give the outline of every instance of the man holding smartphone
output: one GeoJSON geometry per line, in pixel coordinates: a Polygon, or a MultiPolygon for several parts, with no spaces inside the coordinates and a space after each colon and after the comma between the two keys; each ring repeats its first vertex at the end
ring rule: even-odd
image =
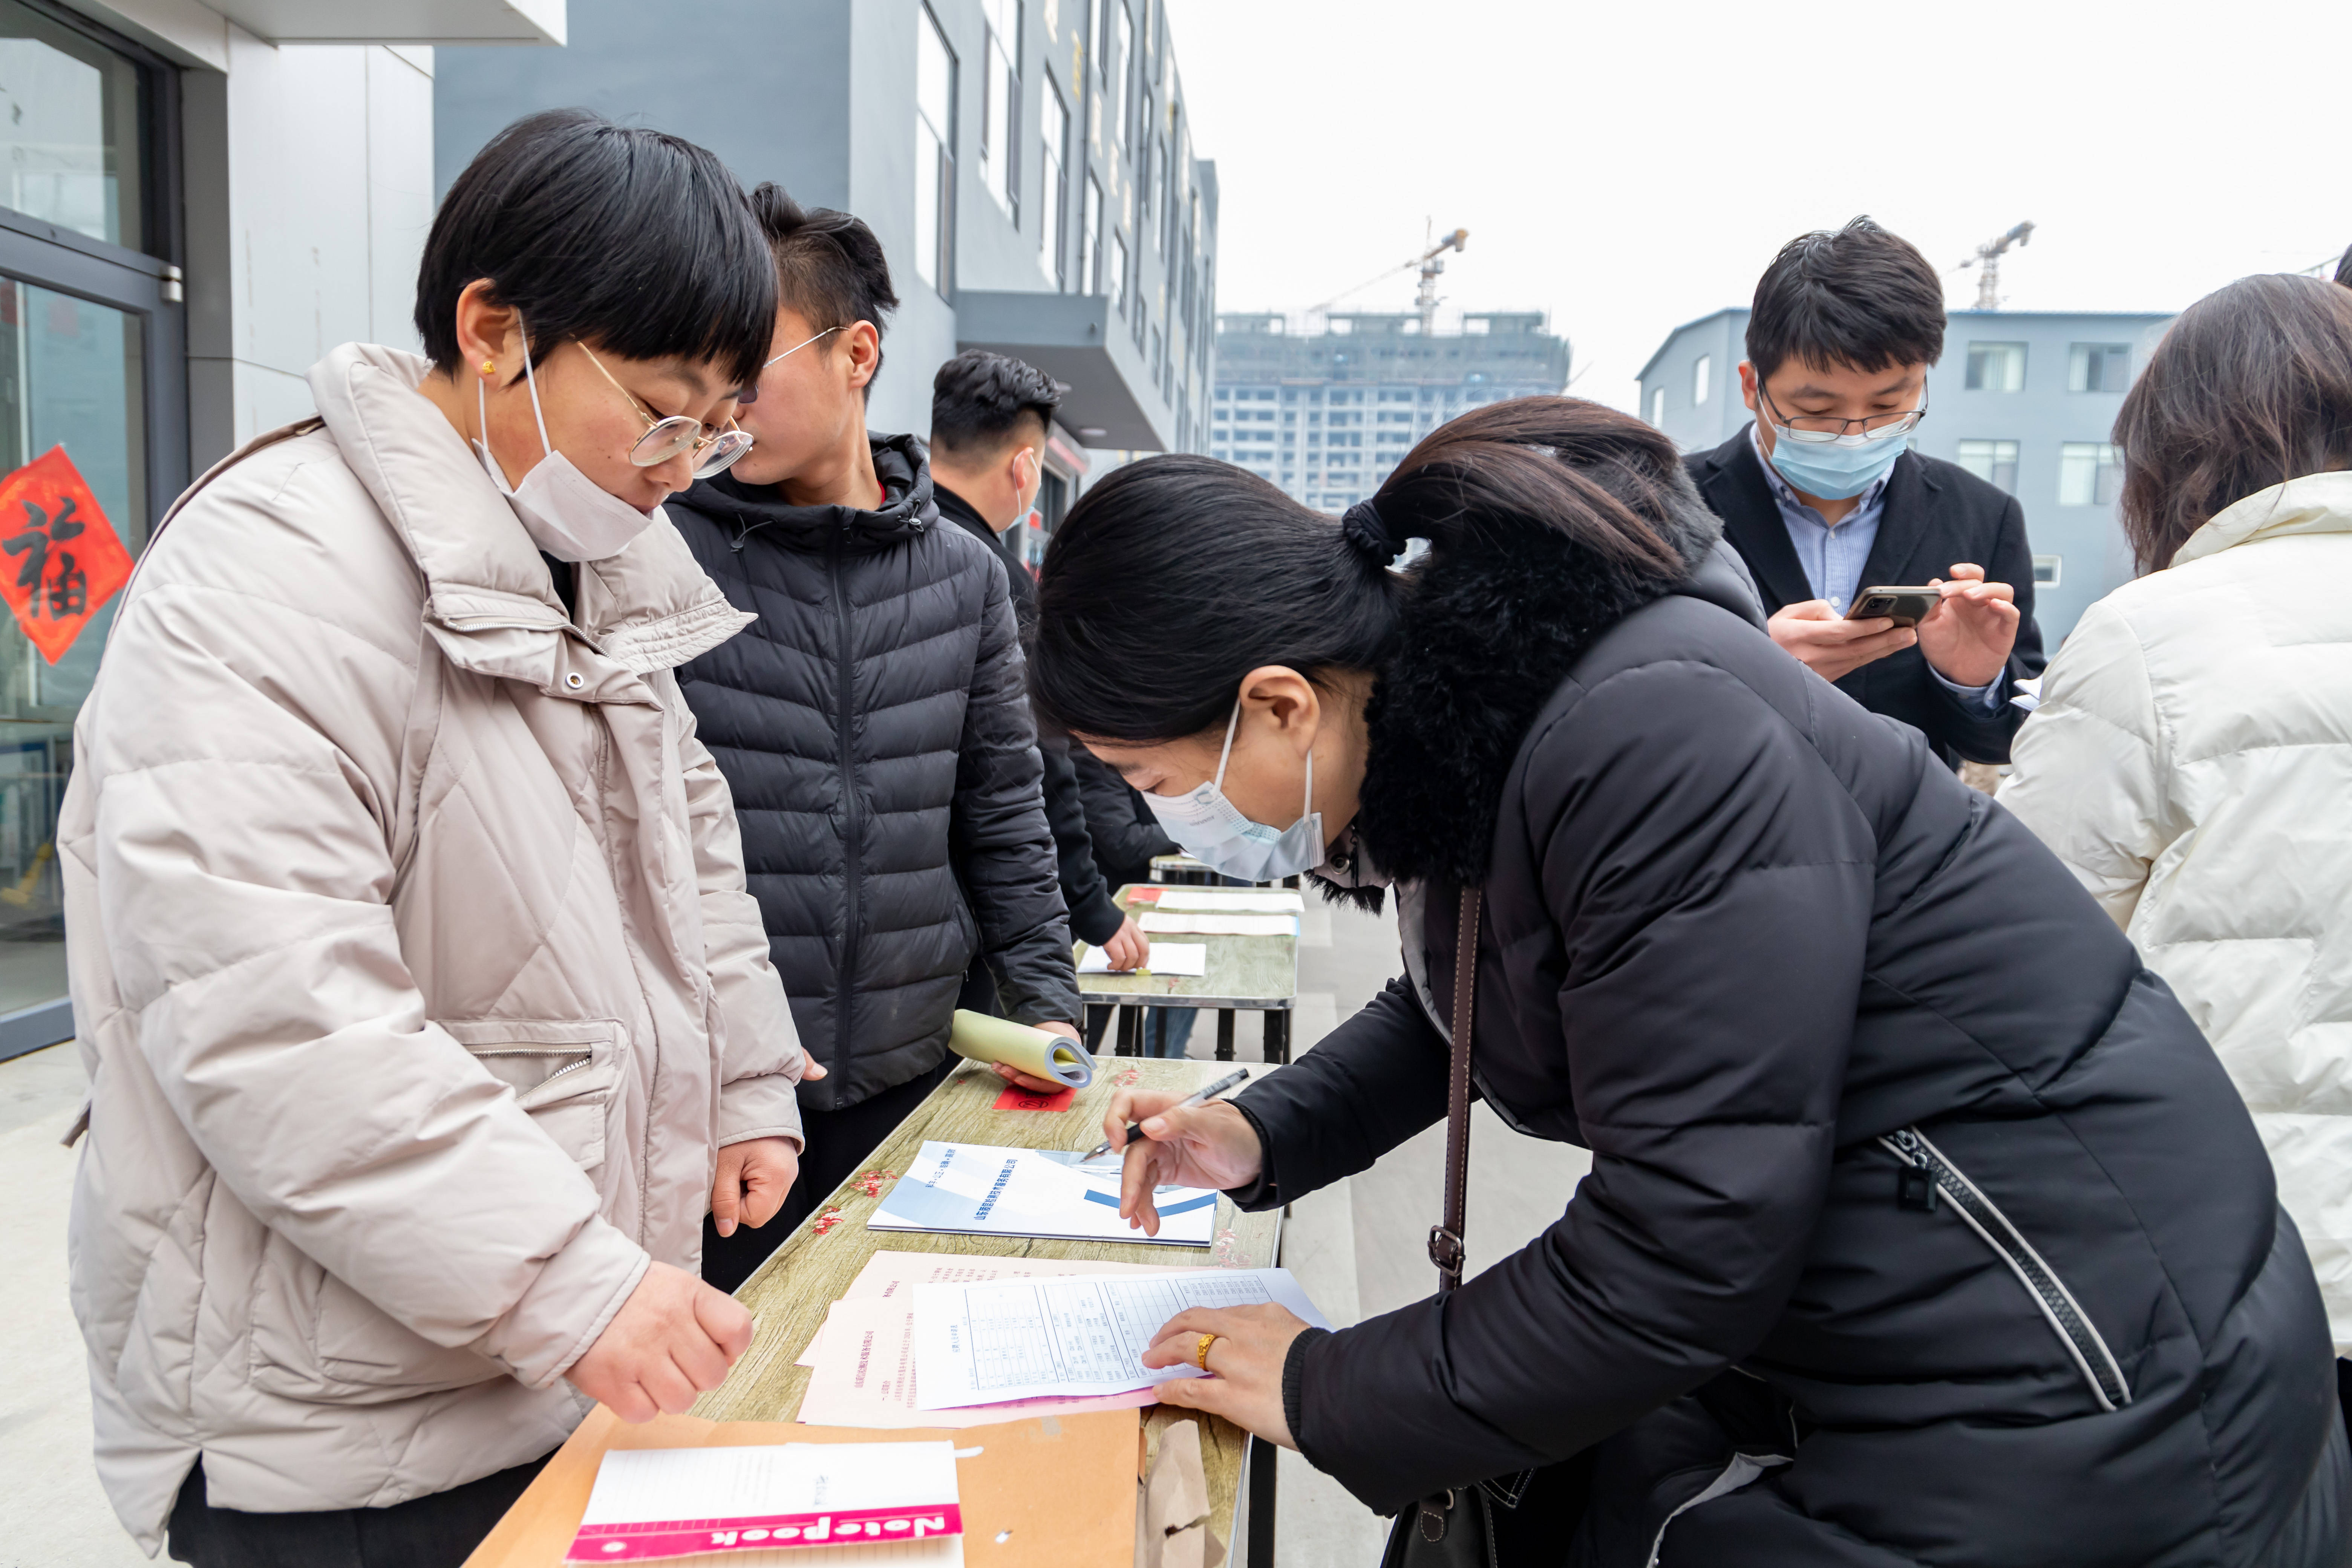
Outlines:
{"type": "Polygon", "coordinates": [[[1862,216],[1839,230],[1811,233],[1785,246],[1759,281],[1748,325],[1740,386],[1755,423],[1718,448],[1686,459],[1692,476],[1756,579],[1775,642],[1868,708],[1919,728],[1947,763],[2001,763],[2025,711],[2010,701],[2018,681],[2038,676],[2045,661],[2032,613],[2031,552],[2017,500],[1956,466],[1908,450],[1908,437],[1927,413],[1927,373],[1942,354],[1946,313],[1940,278],[1916,248],[1862,216]],[[1857,601],[1873,586],[1932,585],[1939,598],[1915,627],[1891,616],[1851,617],[1857,601]]]}

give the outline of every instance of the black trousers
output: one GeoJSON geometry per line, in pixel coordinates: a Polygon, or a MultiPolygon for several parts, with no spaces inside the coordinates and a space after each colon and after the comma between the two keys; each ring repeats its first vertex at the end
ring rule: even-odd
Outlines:
{"type": "Polygon", "coordinates": [[[447,1490],[387,1507],[282,1513],[245,1512],[209,1505],[201,1459],[184,1482],[168,1522],[168,1553],[173,1560],[198,1568],[459,1568],[547,1462],[543,1458],[447,1490]]]}
{"type": "Polygon", "coordinates": [[[715,1288],[731,1292],[738,1289],[803,1220],[845,1180],[861,1169],[869,1155],[951,1070],[960,1058],[949,1055],[935,1068],[852,1106],[831,1111],[802,1110],[803,1146],[798,1176],[780,1212],[761,1227],[739,1225],[732,1237],[721,1238],[707,1215],[703,1226],[702,1279],[715,1288]]]}

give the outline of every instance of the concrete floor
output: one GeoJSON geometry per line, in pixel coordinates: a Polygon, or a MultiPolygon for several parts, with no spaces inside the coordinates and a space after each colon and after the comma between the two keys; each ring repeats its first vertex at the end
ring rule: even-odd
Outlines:
{"type": "MultiPolygon", "coordinates": [[[[89,1458],[89,1394],[80,1341],[66,1300],[65,1232],[75,1155],[58,1143],[81,1102],[85,1081],[75,1047],[64,1045],[0,1064],[0,1321],[11,1325],[8,1377],[0,1409],[0,1568],[123,1568],[146,1562],[121,1529],[98,1488],[89,1458]]],[[[1424,1239],[1443,1204],[1444,1106],[1433,1106],[1434,1125],[1361,1174],[1296,1202],[1286,1233],[1284,1261],[1335,1323],[1342,1326],[1418,1301],[1433,1289],[1424,1239]]],[[[1589,1163],[1582,1151],[1519,1138],[1478,1107],[1474,1130],[1468,1245],[1473,1273],[1517,1249],[1555,1220],[1589,1163]]],[[[1308,1050],[1400,971],[1394,920],[1326,907],[1312,898],[1302,926],[1299,1007],[1294,1024],[1294,1052],[1308,1050]]],[[[1385,1523],[1292,1453],[1280,1455],[1276,1568],[1370,1568],[1377,1563],[1385,1523]]]]}

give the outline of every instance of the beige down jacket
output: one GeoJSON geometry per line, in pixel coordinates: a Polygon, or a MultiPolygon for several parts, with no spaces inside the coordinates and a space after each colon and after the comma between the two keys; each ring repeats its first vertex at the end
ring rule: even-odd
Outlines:
{"type": "Polygon", "coordinates": [[[564,1439],[588,1405],[561,1376],[598,1336],[654,1258],[692,1269],[720,1144],[800,1131],[793,1086],[803,1060],[743,875],[733,806],[671,673],[744,625],[662,521],[616,557],[580,568],[574,626],[529,536],[448,423],[414,389],[428,366],[412,354],[349,344],[310,373],[323,427],[250,452],[195,490],[149,550],[126,596],[77,731],[77,763],[59,827],[74,1004],[93,1085],[70,1227],[72,1295],[90,1357],[100,1476],[127,1528],[152,1553],[177,1489],[201,1453],[214,1505],[256,1511],[393,1505],[537,1458],[564,1439]]]}
{"type": "Polygon", "coordinates": [[[2193,534],[2169,567],[2123,586],[2087,611],[2048,669],[2041,708],[2021,726],[2000,800],[2066,862],[2196,1017],[2252,1110],[2277,1173],[2280,1197],[2301,1232],[2326,1300],[2338,1355],[2352,1354],[2352,473],[2332,471],[2270,488],[2227,509],[2193,534]]]}

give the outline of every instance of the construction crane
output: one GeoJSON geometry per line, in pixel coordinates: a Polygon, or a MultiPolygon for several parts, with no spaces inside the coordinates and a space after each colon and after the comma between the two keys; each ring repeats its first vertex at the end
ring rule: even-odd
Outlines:
{"type": "Polygon", "coordinates": [[[1459,254],[1465,247],[1468,229],[1460,227],[1432,241],[1426,231],[1423,253],[1398,266],[1383,268],[1380,273],[1312,308],[1311,313],[1326,313],[1341,300],[1405,271],[1418,270],[1420,280],[1415,302],[1423,335],[1432,331],[1437,305],[1436,281],[1444,270],[1444,256],[1449,250],[1459,254]]]}
{"type": "Polygon", "coordinates": [[[1991,311],[2000,309],[2000,298],[1998,291],[1999,258],[2013,246],[2021,247],[2027,244],[2036,226],[2031,220],[2020,223],[2005,233],[1979,246],[1974,255],[1961,262],[1954,270],[1965,270],[1971,267],[1980,267],[1976,310],[1991,311]]]}

